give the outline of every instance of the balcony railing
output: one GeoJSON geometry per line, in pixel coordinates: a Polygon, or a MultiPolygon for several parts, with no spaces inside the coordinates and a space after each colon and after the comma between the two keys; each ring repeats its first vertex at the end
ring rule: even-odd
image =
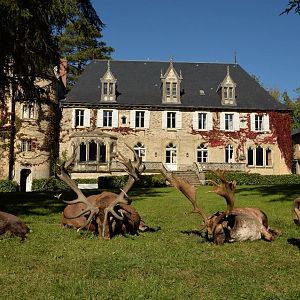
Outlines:
{"type": "Polygon", "coordinates": [[[229,171],[238,171],[245,172],[246,170],[246,164],[244,163],[195,163],[199,171],[199,172],[203,172],[211,170],[217,170],[217,169],[229,171]]]}

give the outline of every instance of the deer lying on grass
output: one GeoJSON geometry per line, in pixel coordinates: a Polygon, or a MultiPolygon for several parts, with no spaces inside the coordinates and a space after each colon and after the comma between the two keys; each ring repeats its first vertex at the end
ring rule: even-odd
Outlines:
{"type": "Polygon", "coordinates": [[[300,209],[299,211],[300,205],[300,197],[296,198],[293,202],[292,207],[292,215],[294,222],[297,226],[300,226],[300,209]]]}
{"type": "Polygon", "coordinates": [[[211,191],[225,198],[227,205],[227,210],[224,212],[219,212],[207,217],[203,210],[198,207],[196,196],[196,188],[183,179],[168,173],[165,168],[161,171],[168,181],[182,193],[193,204],[193,213],[197,213],[201,216],[208,235],[212,236],[214,243],[220,245],[228,242],[264,239],[268,241],[271,241],[280,233],[269,228],[266,214],[258,208],[234,208],[236,181],[229,182],[224,178],[224,171],[217,170],[212,172],[222,181],[219,185],[215,181],[209,180],[208,182],[212,183],[213,187],[211,191]]]}
{"type": "Polygon", "coordinates": [[[128,160],[119,152],[119,162],[125,166],[125,170],[128,174],[128,180],[119,194],[105,191],[99,194],[86,197],[78,187],[76,183],[70,177],[67,171],[68,167],[72,164],[75,158],[75,148],[73,155],[68,161],[61,164],[57,176],[69,186],[77,195],[77,199],[70,201],[64,201],[67,205],[63,211],[62,224],[66,227],[73,227],[79,230],[83,228],[97,233],[100,237],[108,239],[118,234],[136,234],[140,231],[144,231],[148,228],[143,222],[134,207],[130,205],[131,201],[127,194],[135,182],[139,180],[141,173],[146,169],[142,163],[141,159],[132,148],[126,145],[134,153],[135,161],[128,160]]]}
{"type": "Polygon", "coordinates": [[[26,239],[27,237],[27,233],[30,231],[26,224],[19,218],[14,215],[4,212],[0,211],[0,235],[2,235],[6,233],[8,233],[12,236],[16,236],[20,237],[22,241],[26,239]]]}

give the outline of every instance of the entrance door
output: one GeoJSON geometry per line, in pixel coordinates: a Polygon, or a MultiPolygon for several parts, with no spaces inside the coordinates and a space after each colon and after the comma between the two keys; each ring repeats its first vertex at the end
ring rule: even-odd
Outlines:
{"type": "Polygon", "coordinates": [[[22,169],[20,173],[20,191],[24,192],[29,191],[31,191],[32,185],[32,179],[31,170],[29,169],[22,169]]]}
{"type": "Polygon", "coordinates": [[[176,145],[173,145],[173,143],[170,143],[166,148],[166,167],[171,171],[176,171],[177,169],[177,152],[176,145]]]}

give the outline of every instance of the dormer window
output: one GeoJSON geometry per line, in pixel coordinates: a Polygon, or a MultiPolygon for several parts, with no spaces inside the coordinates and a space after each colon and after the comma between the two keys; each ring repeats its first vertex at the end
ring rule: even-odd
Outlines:
{"type": "Polygon", "coordinates": [[[161,78],[163,91],[162,92],[162,103],[179,103],[181,102],[180,97],[180,84],[183,78],[182,77],[181,72],[180,70],[180,75],[178,75],[173,65],[173,63],[171,59],[170,64],[170,65],[168,69],[164,75],[163,75],[161,70],[161,78]]]}
{"type": "Polygon", "coordinates": [[[108,61],[107,66],[107,70],[103,77],[101,79],[102,86],[101,87],[101,101],[116,101],[116,84],[117,80],[112,73],[112,72],[110,68],[110,61],[108,61]]]}
{"type": "Polygon", "coordinates": [[[227,66],[227,73],[222,83],[219,85],[218,89],[218,93],[219,93],[221,97],[222,105],[236,105],[236,101],[235,92],[236,84],[231,77],[230,74],[229,66],[227,66]]]}

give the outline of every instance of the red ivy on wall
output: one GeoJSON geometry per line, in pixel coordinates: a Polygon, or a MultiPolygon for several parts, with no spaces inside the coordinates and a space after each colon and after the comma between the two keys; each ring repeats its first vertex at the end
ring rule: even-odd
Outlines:
{"type": "Polygon", "coordinates": [[[267,133],[254,132],[250,130],[251,127],[250,114],[247,114],[247,118],[246,122],[247,124],[246,128],[242,128],[238,131],[227,132],[225,131],[220,131],[218,127],[219,121],[218,119],[214,120],[213,130],[207,131],[202,131],[192,130],[192,134],[200,135],[203,140],[208,146],[213,148],[218,147],[225,147],[231,142],[237,143],[236,154],[237,159],[244,154],[246,141],[252,140],[255,145],[268,144],[277,144],[282,154],[289,169],[292,169],[292,152],[293,154],[291,138],[291,120],[288,112],[277,112],[273,111],[268,113],[269,117],[271,132],[267,133]]]}

